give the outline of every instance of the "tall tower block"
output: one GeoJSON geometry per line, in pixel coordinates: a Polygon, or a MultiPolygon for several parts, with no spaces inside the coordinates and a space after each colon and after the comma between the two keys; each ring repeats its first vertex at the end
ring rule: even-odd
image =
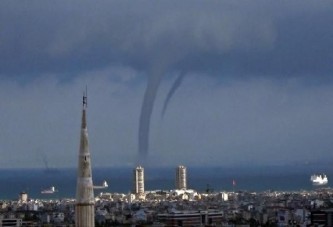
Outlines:
{"type": "Polygon", "coordinates": [[[87,97],[84,93],[83,100],[82,120],[81,127],[81,133],[79,155],[78,159],[77,180],[76,196],[75,213],[75,223],[76,227],[95,227],[95,213],[94,204],[95,206],[93,187],[92,175],[90,154],[89,150],[88,141],[88,135],[86,117],[87,101],[87,97]]]}
{"type": "Polygon", "coordinates": [[[176,168],[176,189],[185,189],[187,188],[187,184],[186,167],[181,165],[176,168]]]}
{"type": "Polygon", "coordinates": [[[137,166],[133,171],[133,189],[133,193],[141,195],[145,194],[144,193],[144,168],[140,166],[137,166]]]}

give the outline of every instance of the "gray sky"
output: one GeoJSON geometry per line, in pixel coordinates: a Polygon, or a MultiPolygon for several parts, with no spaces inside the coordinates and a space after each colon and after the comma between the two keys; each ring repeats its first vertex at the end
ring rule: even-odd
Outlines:
{"type": "Polygon", "coordinates": [[[46,159],[50,167],[76,167],[79,140],[82,94],[87,84],[89,92],[88,127],[93,166],[133,166],[137,163],[139,119],[147,83],[158,79],[157,90],[150,121],[148,163],[152,165],[252,165],[317,162],[332,159],[333,135],[333,26],[333,3],[329,1],[310,1],[306,0],[284,1],[103,1],[0,1],[0,93],[1,97],[0,140],[0,167],[43,167],[46,159]],[[163,118],[161,116],[164,103],[173,84],[181,73],[185,75],[170,100],[163,118]]]}

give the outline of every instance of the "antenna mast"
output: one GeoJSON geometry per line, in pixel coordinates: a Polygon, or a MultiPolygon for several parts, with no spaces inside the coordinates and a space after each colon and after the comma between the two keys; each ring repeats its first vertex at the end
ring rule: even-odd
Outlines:
{"type": "Polygon", "coordinates": [[[85,92],[83,92],[83,107],[87,108],[87,85],[86,88],[85,92]]]}

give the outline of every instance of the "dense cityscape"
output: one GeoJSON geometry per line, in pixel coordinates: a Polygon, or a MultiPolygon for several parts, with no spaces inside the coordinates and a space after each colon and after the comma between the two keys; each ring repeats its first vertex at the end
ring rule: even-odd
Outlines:
{"type": "Polygon", "coordinates": [[[299,0],[287,1],[265,0],[238,1],[222,0],[183,0],[153,1],[113,0],[91,1],[80,0],[34,1],[0,1],[0,227],[106,227],[110,226],[197,227],[333,227],[333,117],[333,25],[333,1],[317,0],[299,0]]]}
{"type": "MultiPolygon", "coordinates": [[[[236,190],[230,191],[214,191],[208,187],[205,192],[200,192],[187,188],[187,167],[180,165],[175,170],[175,190],[165,190],[145,191],[144,167],[140,166],[133,169],[133,189],[129,194],[119,193],[101,192],[94,197],[94,216],[95,226],[330,226],[333,219],[333,189],[319,186],[313,191],[273,191],[253,192],[236,190]]],[[[75,198],[47,199],[30,198],[26,192],[21,192],[17,200],[4,200],[0,202],[0,226],[75,226],[75,212],[76,202],[75,198]]],[[[107,188],[107,184],[93,187],[96,189],[107,188]]],[[[54,191],[45,191],[44,193],[54,193],[54,191]]]]}

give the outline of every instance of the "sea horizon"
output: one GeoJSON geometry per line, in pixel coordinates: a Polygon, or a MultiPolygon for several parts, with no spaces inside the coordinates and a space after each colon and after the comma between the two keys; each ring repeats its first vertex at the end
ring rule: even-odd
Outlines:
{"type": "MultiPolygon", "coordinates": [[[[211,166],[202,167],[196,166],[187,166],[187,173],[188,187],[199,192],[205,192],[208,188],[216,192],[221,191],[248,191],[259,192],[268,190],[279,191],[288,191],[313,190],[319,188],[312,185],[310,181],[310,176],[315,173],[325,173],[328,177],[333,176],[333,168],[329,165],[315,166],[317,165],[298,165],[268,166],[241,166],[233,167],[211,166]]],[[[65,168],[7,168],[0,169],[0,200],[16,200],[21,192],[27,192],[30,199],[50,199],[75,198],[76,184],[76,173],[77,169],[73,167],[65,168]],[[52,186],[58,190],[52,194],[42,194],[41,191],[52,186]]],[[[94,185],[101,185],[105,179],[108,183],[109,187],[104,189],[95,190],[95,196],[101,192],[120,193],[126,194],[132,192],[133,171],[134,167],[124,166],[120,167],[96,167],[92,169],[94,185]]],[[[176,167],[166,166],[164,167],[145,167],[145,191],[158,190],[170,190],[174,189],[175,181],[175,171],[176,167]]],[[[330,182],[325,187],[330,187],[330,182]]]]}

